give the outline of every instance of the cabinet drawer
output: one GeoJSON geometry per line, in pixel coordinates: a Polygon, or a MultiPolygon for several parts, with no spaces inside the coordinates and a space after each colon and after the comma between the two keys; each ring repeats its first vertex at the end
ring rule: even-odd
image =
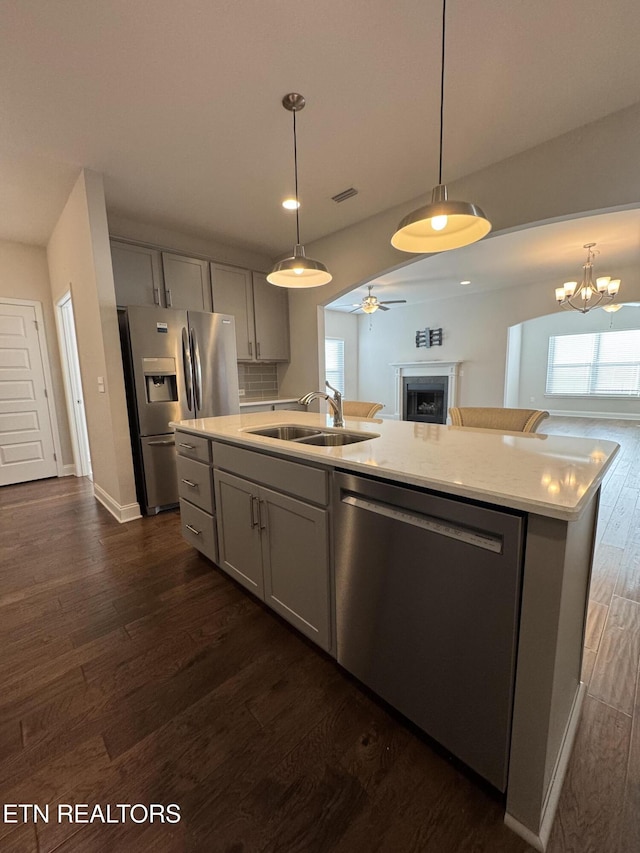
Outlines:
{"type": "Polygon", "coordinates": [[[218,561],[218,553],[216,523],[214,517],[181,498],[180,505],[182,534],[186,541],[214,562],[218,561]]]}
{"type": "Polygon", "coordinates": [[[177,465],[178,489],[180,497],[186,500],[213,515],[214,511],[212,481],[212,471],[209,465],[184,456],[177,456],[177,465]]]}
{"type": "Polygon", "coordinates": [[[209,464],[211,460],[211,443],[209,439],[180,431],[176,431],[176,448],[179,455],[205,463],[209,464]]]}
{"type": "Polygon", "coordinates": [[[215,466],[229,472],[314,503],[324,505],[328,504],[328,472],[324,469],[316,468],[306,464],[300,464],[261,453],[215,442],[215,466]]]}

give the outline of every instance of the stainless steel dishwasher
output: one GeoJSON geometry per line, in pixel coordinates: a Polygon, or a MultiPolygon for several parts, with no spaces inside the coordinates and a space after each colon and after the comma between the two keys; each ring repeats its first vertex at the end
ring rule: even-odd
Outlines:
{"type": "Polygon", "coordinates": [[[334,477],[337,660],[346,669],[501,791],[506,790],[525,520],[523,514],[494,509],[415,489],[339,472],[334,477]]]}

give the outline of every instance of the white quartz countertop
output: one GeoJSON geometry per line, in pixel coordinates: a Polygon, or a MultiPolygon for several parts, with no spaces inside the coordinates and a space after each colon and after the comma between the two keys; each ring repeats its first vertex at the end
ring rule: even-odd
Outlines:
{"type": "Polygon", "coordinates": [[[372,438],[355,444],[330,447],[320,447],[260,436],[247,431],[262,426],[294,424],[332,430],[331,416],[316,413],[276,411],[181,421],[172,425],[188,432],[287,457],[380,477],[391,481],[410,484],[511,508],[566,520],[577,519],[591,500],[619,448],[615,442],[538,433],[529,434],[390,420],[345,418],[345,430],[370,433],[372,438]]]}
{"type": "Polygon", "coordinates": [[[299,398],[286,398],[260,399],[244,397],[240,399],[239,407],[241,408],[245,406],[268,405],[287,403],[297,403],[299,398]]]}

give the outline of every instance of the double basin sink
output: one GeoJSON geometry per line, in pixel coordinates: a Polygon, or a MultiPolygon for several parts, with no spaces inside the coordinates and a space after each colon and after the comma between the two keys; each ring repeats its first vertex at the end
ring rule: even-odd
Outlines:
{"type": "Polygon", "coordinates": [[[295,442],[301,444],[327,447],[348,445],[379,437],[376,433],[353,432],[340,430],[332,431],[294,425],[281,425],[272,427],[262,427],[245,430],[246,432],[266,437],[295,442]]]}

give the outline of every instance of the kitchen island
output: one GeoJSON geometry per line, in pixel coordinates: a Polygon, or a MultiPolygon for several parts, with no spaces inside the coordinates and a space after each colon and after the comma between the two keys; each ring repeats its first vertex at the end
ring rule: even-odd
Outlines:
{"type": "Polygon", "coordinates": [[[579,716],[583,693],[580,670],[600,484],[617,450],[616,443],[566,437],[474,430],[409,422],[348,419],[344,430],[334,431],[327,415],[276,412],[180,422],[177,427],[184,537],[339,661],[346,668],[506,794],[506,823],[540,850],[546,845],[579,716]],[[353,433],[353,443],[335,446],[313,445],[314,433],[353,433]],[[272,437],[281,425],[295,425],[296,441],[272,437]]]}

